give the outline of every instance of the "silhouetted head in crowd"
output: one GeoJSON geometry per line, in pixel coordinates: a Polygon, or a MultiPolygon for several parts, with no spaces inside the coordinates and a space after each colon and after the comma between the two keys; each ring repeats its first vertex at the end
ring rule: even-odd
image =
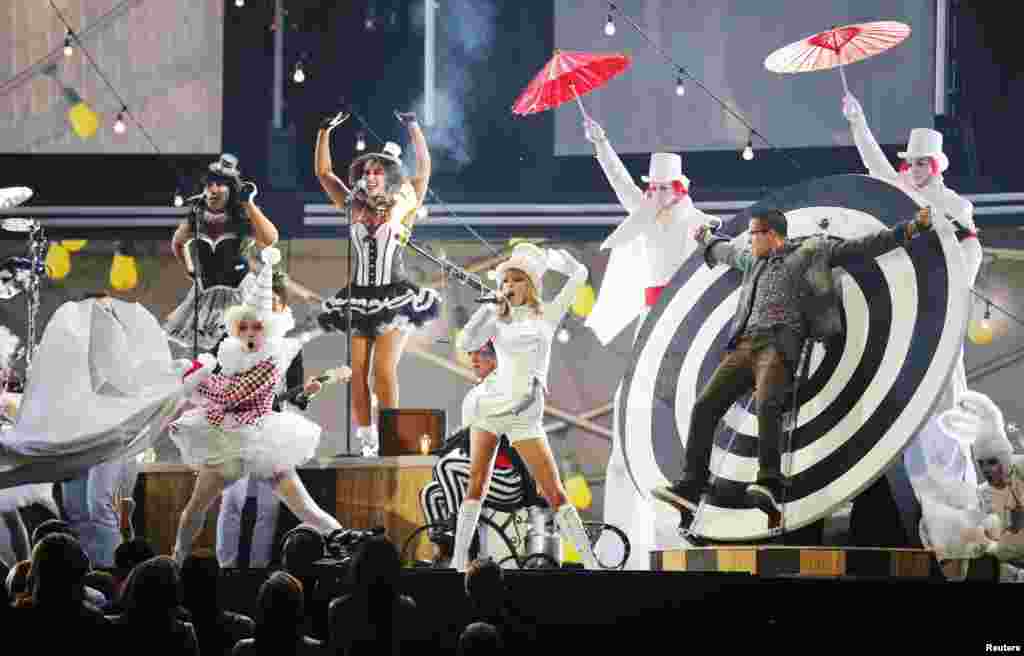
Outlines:
{"type": "Polygon", "coordinates": [[[467,597],[475,609],[487,612],[500,610],[504,606],[505,590],[502,568],[492,559],[486,558],[473,561],[467,569],[465,576],[465,586],[467,597]]]}
{"type": "Polygon", "coordinates": [[[180,575],[183,592],[183,604],[192,613],[194,618],[198,615],[209,615],[214,614],[219,610],[218,597],[218,584],[220,568],[215,557],[193,554],[186,558],[181,567],[180,575]]]}
{"type": "Polygon", "coordinates": [[[37,545],[47,536],[53,534],[64,534],[72,536],[77,540],[79,536],[76,533],[67,522],[59,519],[49,519],[39,524],[32,533],[31,542],[33,546],[37,545]]]}
{"type": "Polygon", "coordinates": [[[135,566],[156,556],[155,550],[145,539],[137,537],[129,541],[123,542],[116,547],[114,554],[114,563],[116,568],[121,576],[126,576],[135,566]]]}
{"type": "Polygon", "coordinates": [[[137,565],[132,572],[125,589],[122,602],[125,614],[137,619],[156,620],[171,620],[177,616],[177,610],[181,603],[181,586],[178,566],[170,556],[157,556],[137,565]]]}
{"type": "Polygon", "coordinates": [[[29,576],[29,584],[34,605],[80,602],[84,599],[84,588],[83,579],[90,569],[89,559],[77,539],[65,533],[52,533],[42,538],[35,546],[33,550],[31,572],[29,576]]]}
{"type": "Polygon", "coordinates": [[[493,654],[502,649],[503,645],[501,637],[495,626],[481,622],[469,624],[460,636],[457,653],[461,656],[468,656],[472,654],[493,654]]]}
{"type": "Polygon", "coordinates": [[[283,541],[282,548],[282,566],[285,571],[297,576],[308,574],[314,561],[324,558],[324,543],[323,538],[319,532],[311,526],[303,524],[288,532],[283,541]]]}
{"type": "Polygon", "coordinates": [[[257,645],[270,643],[287,644],[300,638],[305,619],[304,614],[304,592],[302,584],[297,578],[283,571],[276,571],[260,587],[257,600],[257,622],[255,640],[257,645]]]}
{"type": "Polygon", "coordinates": [[[352,561],[350,572],[350,580],[353,585],[364,590],[370,588],[395,590],[400,572],[401,562],[397,549],[391,541],[384,536],[375,536],[364,541],[361,545],[352,561]]]}

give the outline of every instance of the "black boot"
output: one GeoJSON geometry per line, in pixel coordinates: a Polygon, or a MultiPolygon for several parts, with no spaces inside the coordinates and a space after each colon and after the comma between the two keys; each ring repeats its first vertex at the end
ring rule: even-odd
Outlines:
{"type": "Polygon", "coordinates": [[[762,478],[746,487],[746,501],[769,516],[769,528],[777,527],[781,519],[781,503],[783,492],[782,480],[775,478],[762,478]]]}
{"type": "Polygon", "coordinates": [[[696,512],[701,498],[709,489],[706,476],[701,477],[685,477],[675,482],[670,486],[657,487],[652,490],[652,495],[656,498],[671,505],[684,514],[696,512]]]}

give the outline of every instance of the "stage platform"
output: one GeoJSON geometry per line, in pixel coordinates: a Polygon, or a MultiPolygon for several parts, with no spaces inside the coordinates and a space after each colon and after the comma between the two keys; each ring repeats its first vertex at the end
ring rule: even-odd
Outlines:
{"type": "Polygon", "coordinates": [[[933,551],[925,549],[896,549],[826,546],[737,545],[731,546],[702,547],[667,551],[651,552],[651,568],[655,571],[694,572],[741,572],[766,577],[828,577],[911,578],[922,579],[937,575],[933,551]]]}
{"type": "MultiPolygon", "coordinates": [[[[329,458],[298,468],[299,475],[313,498],[345,527],[358,528],[384,527],[390,538],[401,546],[412,532],[424,523],[418,497],[420,489],[429,482],[436,456],[397,456],[373,458],[329,458]]],[[[196,472],[183,464],[146,464],[140,473],[135,493],[137,509],[134,519],[137,532],[148,537],[158,553],[172,553],[178,520],[191,494],[196,472]]],[[[204,527],[194,544],[194,549],[214,549],[219,499],[208,513],[204,527]]],[[[424,533],[416,557],[429,559],[433,552],[424,533]]],[[[295,526],[298,522],[287,510],[281,513],[282,531],[295,526]]]]}

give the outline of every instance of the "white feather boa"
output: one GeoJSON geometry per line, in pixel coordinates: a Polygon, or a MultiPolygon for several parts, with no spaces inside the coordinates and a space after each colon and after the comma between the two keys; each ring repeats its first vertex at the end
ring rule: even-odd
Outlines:
{"type": "Polygon", "coordinates": [[[221,366],[222,373],[226,375],[234,375],[248,370],[269,358],[273,358],[277,367],[281,366],[280,360],[283,352],[283,340],[279,338],[266,339],[260,351],[249,352],[244,349],[242,343],[238,338],[229,336],[221,344],[218,350],[218,361],[221,366]]]}

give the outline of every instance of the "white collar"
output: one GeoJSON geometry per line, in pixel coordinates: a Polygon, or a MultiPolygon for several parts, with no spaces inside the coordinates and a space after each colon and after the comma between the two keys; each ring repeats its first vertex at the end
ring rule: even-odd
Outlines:
{"type": "Polygon", "coordinates": [[[248,352],[244,350],[241,341],[234,337],[229,336],[221,344],[218,350],[218,360],[225,375],[233,375],[248,370],[269,358],[277,359],[280,352],[281,339],[267,338],[261,350],[254,352],[248,352]]]}

